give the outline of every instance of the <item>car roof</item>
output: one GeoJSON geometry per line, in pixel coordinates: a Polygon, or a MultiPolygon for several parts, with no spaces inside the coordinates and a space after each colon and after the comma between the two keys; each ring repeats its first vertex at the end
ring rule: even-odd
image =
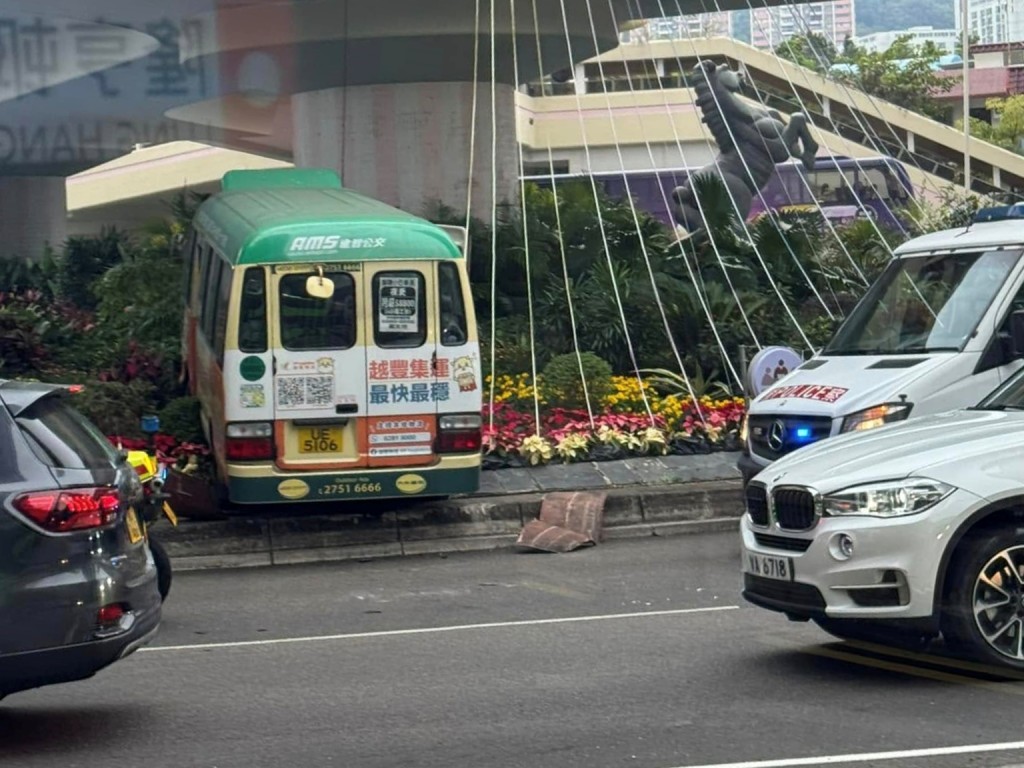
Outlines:
{"type": "Polygon", "coordinates": [[[903,244],[894,251],[896,257],[953,251],[972,250],[986,250],[996,248],[1021,248],[1024,244],[1024,221],[1017,219],[975,223],[970,226],[944,230],[917,237],[903,244]]]}
{"type": "Polygon", "coordinates": [[[64,395],[67,391],[67,387],[63,385],[39,382],[0,379],[0,400],[14,418],[39,401],[47,397],[64,395]]]}

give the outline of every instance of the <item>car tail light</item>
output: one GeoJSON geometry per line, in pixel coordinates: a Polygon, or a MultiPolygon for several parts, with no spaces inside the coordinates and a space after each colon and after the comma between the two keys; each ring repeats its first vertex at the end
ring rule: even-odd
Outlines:
{"type": "Polygon", "coordinates": [[[272,424],[265,422],[228,424],[226,430],[225,453],[227,460],[238,461],[252,461],[272,459],[274,455],[273,432],[272,424]]]}
{"type": "Polygon", "coordinates": [[[125,609],[123,605],[119,603],[105,605],[100,608],[97,614],[97,624],[101,627],[105,627],[117,624],[125,614],[125,609]]]}
{"type": "Polygon", "coordinates": [[[23,494],[14,499],[13,505],[16,510],[47,531],[61,533],[101,528],[114,520],[121,506],[121,499],[116,490],[111,488],[85,488],[60,491],[52,491],[23,494]]]}
{"type": "Polygon", "coordinates": [[[480,450],[482,441],[482,421],[479,414],[458,414],[441,416],[438,423],[437,453],[468,453],[480,450]]]}

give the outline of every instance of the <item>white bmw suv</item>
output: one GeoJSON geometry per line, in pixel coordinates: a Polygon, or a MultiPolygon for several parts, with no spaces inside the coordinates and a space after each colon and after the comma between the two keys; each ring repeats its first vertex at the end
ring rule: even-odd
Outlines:
{"type": "Polygon", "coordinates": [[[783,457],[755,477],[746,489],[747,510],[742,521],[743,596],[750,602],[800,620],[813,620],[835,636],[906,644],[924,643],[938,635],[962,654],[979,661],[1024,669],[1024,374],[1016,374],[975,407],[830,439],[783,457]]]}

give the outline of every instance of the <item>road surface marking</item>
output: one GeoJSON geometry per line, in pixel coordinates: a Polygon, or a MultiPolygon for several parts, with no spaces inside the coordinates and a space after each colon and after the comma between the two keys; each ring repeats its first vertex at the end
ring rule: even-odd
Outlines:
{"type": "Polygon", "coordinates": [[[1017,695],[1024,695],[1024,688],[1011,682],[1004,683],[982,680],[964,675],[959,675],[902,663],[869,657],[832,648],[815,646],[807,646],[796,649],[800,652],[845,662],[927,679],[934,681],[974,687],[994,693],[1017,695]]]}
{"type": "MultiPolygon", "coordinates": [[[[882,654],[961,671],[977,673],[1018,681],[1024,681],[1024,674],[1009,668],[1003,668],[959,659],[951,657],[906,650],[863,641],[855,641],[849,640],[845,643],[854,648],[882,654]]],[[[1007,768],[1024,768],[1024,766],[1011,766],[1007,768]]]]}
{"type": "Polygon", "coordinates": [[[681,615],[727,611],[739,609],[738,605],[695,608],[585,616],[486,623],[420,628],[289,638],[166,646],[153,646],[140,649],[138,653],[216,649],[255,646],[347,640],[474,630],[575,623],[681,615]]]}
{"type": "Polygon", "coordinates": [[[900,760],[929,757],[975,754],[991,752],[1024,750],[1024,741],[916,749],[882,752],[766,760],[684,766],[679,768],[790,768],[796,766],[810,766],[848,764],[878,760],[900,760]]]}
{"type": "MultiPolygon", "coordinates": [[[[835,646],[819,645],[797,645],[778,637],[763,636],[757,640],[760,644],[787,651],[821,657],[842,662],[950,684],[971,686],[993,693],[1023,696],[1024,687],[1016,682],[991,681],[969,676],[970,671],[997,674],[983,665],[966,664],[962,669],[969,674],[956,674],[892,660],[899,658],[924,664],[942,665],[937,659],[930,656],[868,643],[846,641],[840,645],[838,640],[835,646]],[[887,655],[891,659],[881,659],[843,650],[846,645],[852,649],[871,650],[887,655]]],[[[954,666],[954,660],[947,660],[947,666],[954,666]]],[[[1007,670],[1007,678],[1013,675],[1012,670],[1007,670]]]]}

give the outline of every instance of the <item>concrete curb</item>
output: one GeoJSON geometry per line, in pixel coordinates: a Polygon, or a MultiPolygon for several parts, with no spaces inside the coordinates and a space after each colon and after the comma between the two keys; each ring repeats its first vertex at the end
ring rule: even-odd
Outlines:
{"type": "MultiPolygon", "coordinates": [[[[176,529],[162,527],[155,532],[168,551],[175,570],[250,567],[512,548],[523,526],[538,515],[543,494],[516,494],[490,497],[474,497],[426,503],[397,510],[290,516],[246,516],[206,522],[184,522],[176,529]]],[[[687,534],[736,529],[743,507],[742,483],[733,479],[662,486],[609,488],[605,514],[604,540],[687,534]]]]}

